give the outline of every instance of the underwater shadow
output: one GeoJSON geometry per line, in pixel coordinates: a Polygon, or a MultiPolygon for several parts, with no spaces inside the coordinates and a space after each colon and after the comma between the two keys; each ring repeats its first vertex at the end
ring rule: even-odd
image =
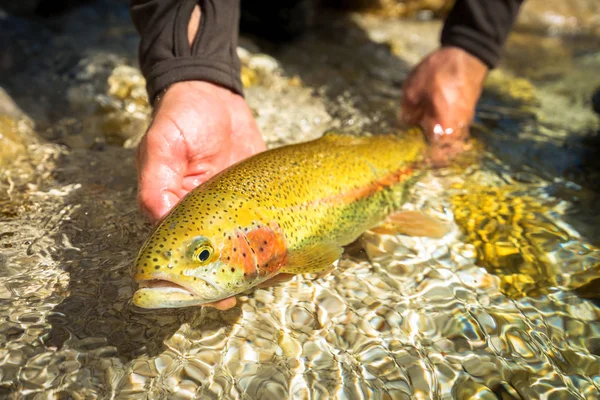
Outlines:
{"type": "Polygon", "coordinates": [[[136,200],[136,182],[133,151],[119,148],[108,148],[103,151],[83,151],[75,150],[60,158],[53,177],[60,183],[71,184],[78,182],[81,186],[66,197],[65,202],[72,207],[68,217],[62,220],[55,235],[57,244],[51,253],[52,257],[70,277],[65,299],[54,308],[48,318],[52,328],[44,344],[60,349],[64,346],[82,353],[88,353],[99,348],[111,349],[103,354],[127,362],[139,356],[153,357],[164,351],[164,341],[169,338],[184,324],[189,324],[193,329],[208,324],[212,327],[229,326],[241,313],[239,306],[219,316],[215,310],[198,308],[154,310],[143,310],[131,305],[131,298],[136,285],[130,276],[130,269],[140,247],[151,230],[151,226],[139,212],[136,200]]]}

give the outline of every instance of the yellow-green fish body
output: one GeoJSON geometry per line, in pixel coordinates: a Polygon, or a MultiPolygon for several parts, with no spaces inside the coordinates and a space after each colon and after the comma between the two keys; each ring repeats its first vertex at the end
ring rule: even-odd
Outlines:
{"type": "Polygon", "coordinates": [[[142,247],[134,268],[134,278],[142,287],[134,294],[134,304],[145,308],[179,307],[212,302],[238,294],[280,273],[297,273],[318,272],[330,267],[343,251],[342,247],[357,239],[363,232],[378,225],[404,202],[406,187],[418,174],[417,166],[427,147],[420,131],[408,131],[401,136],[381,135],[362,137],[329,133],[314,141],[281,147],[258,154],[223,171],[189,193],[160,223],[142,247]]]}

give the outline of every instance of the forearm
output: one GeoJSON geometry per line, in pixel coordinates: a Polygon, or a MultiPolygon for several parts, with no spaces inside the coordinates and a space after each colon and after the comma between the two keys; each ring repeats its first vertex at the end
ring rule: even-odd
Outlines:
{"type": "Polygon", "coordinates": [[[455,4],[447,18],[441,36],[441,46],[455,46],[463,49],[478,58],[490,68],[494,68],[498,63],[503,46],[516,19],[523,0],[456,0],[455,4]]]}
{"type": "Polygon", "coordinates": [[[139,49],[139,61],[142,72],[147,81],[147,89],[150,101],[154,103],[156,96],[172,84],[176,82],[194,80],[208,81],[227,88],[235,93],[244,94],[240,78],[240,62],[237,55],[238,27],[239,23],[239,0],[130,0],[130,10],[132,19],[141,37],[139,49]],[[196,5],[200,6],[201,13],[200,24],[191,47],[188,38],[190,17],[196,5]]]}

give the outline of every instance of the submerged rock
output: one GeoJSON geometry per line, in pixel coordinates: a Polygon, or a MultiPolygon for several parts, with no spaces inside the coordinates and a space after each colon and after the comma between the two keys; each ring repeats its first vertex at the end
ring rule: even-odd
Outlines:
{"type": "Polygon", "coordinates": [[[580,34],[589,35],[600,37],[600,2],[593,0],[573,0],[569,1],[555,0],[529,0],[523,3],[516,25],[517,28],[521,28],[555,34],[580,34]]]}
{"type": "Polygon", "coordinates": [[[80,115],[80,129],[70,130],[81,138],[70,138],[60,134],[64,142],[72,147],[89,147],[99,142],[129,148],[135,147],[148,127],[151,110],[147,97],[145,86],[145,80],[138,69],[124,64],[118,59],[98,56],[83,60],[80,64],[78,75],[81,83],[69,89],[67,95],[71,108],[75,114],[80,115]]]}
{"type": "Polygon", "coordinates": [[[558,200],[544,195],[543,181],[529,175],[520,178],[530,185],[514,182],[510,184],[481,185],[477,173],[463,183],[454,187],[458,192],[451,197],[456,223],[460,226],[477,250],[479,264],[500,278],[500,289],[507,295],[514,298],[520,298],[524,296],[538,296],[549,291],[558,286],[568,290],[576,289],[589,283],[600,276],[600,249],[581,241],[577,234],[556,221],[556,216],[564,213],[563,207],[558,200]],[[531,191],[531,183],[541,186],[537,194],[531,191]]]}
{"type": "Polygon", "coordinates": [[[31,123],[24,119],[20,120],[11,118],[7,116],[0,116],[0,166],[5,166],[15,162],[18,157],[24,155],[27,149],[27,145],[32,139],[31,135],[33,134],[31,130],[31,123]]]}
{"type": "Polygon", "coordinates": [[[502,101],[518,107],[526,108],[536,106],[539,102],[537,95],[535,86],[528,80],[524,78],[514,76],[501,69],[495,69],[489,73],[484,83],[484,90],[487,94],[492,95],[498,98],[502,101]]]}
{"type": "Polygon", "coordinates": [[[557,78],[569,72],[573,67],[573,49],[566,44],[560,37],[545,36],[527,33],[513,32],[509,37],[503,53],[502,64],[516,74],[523,77],[536,80],[557,78]]]}

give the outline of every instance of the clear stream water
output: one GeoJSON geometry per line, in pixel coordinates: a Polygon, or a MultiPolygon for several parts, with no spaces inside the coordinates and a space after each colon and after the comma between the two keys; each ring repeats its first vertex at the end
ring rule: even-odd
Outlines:
{"type": "MultiPolygon", "coordinates": [[[[487,147],[450,168],[431,172],[413,188],[407,209],[423,209],[453,225],[451,233],[439,240],[367,233],[348,249],[335,270],[325,277],[300,276],[275,287],[251,291],[239,297],[239,306],[223,313],[212,309],[138,310],[129,303],[135,288],[128,271],[150,227],[137,209],[133,145],[149,116],[135,65],[136,37],[123,4],[106,0],[45,22],[10,19],[4,30],[21,33],[22,48],[13,48],[12,78],[1,83],[32,121],[3,118],[0,128],[34,139],[27,153],[2,168],[0,179],[0,398],[17,399],[160,399],[283,399],[452,399],[600,399],[600,304],[598,296],[600,269],[598,188],[593,147],[599,127],[588,98],[599,84],[600,46],[594,40],[575,49],[565,40],[546,51],[567,52],[569,59],[559,70],[531,77],[516,61],[549,38],[530,36],[508,58],[499,85],[488,85],[478,111],[476,138],[487,147]],[[524,83],[510,77],[511,71],[532,79],[524,83]],[[41,62],[24,62],[20,50],[41,62]]],[[[240,51],[246,68],[247,98],[271,147],[314,138],[330,127],[373,132],[394,130],[398,96],[409,67],[434,45],[440,22],[388,21],[368,16],[325,16],[316,32],[284,49],[245,40],[240,51]]]]}

